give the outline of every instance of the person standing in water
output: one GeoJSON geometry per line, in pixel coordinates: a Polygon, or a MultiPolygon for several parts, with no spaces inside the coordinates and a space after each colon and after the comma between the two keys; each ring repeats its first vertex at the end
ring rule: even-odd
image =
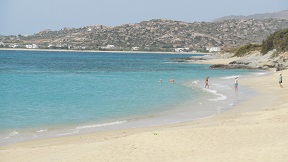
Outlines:
{"type": "Polygon", "coordinates": [[[283,88],[282,83],[282,74],[280,72],[279,77],[279,84],[281,88],[283,88]]]}
{"type": "Polygon", "coordinates": [[[171,77],[170,81],[173,85],[175,82],[176,81],[172,78],[171,77]]]}
{"type": "Polygon", "coordinates": [[[205,82],[205,88],[209,88],[209,84],[208,81],[209,77],[206,77],[205,82]]]}
{"type": "Polygon", "coordinates": [[[238,77],[237,78],[236,76],[234,85],[235,87],[235,92],[238,92],[238,77]]]}

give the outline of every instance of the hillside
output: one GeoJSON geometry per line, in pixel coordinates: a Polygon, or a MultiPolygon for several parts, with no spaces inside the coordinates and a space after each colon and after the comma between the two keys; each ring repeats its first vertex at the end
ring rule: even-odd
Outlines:
{"type": "Polygon", "coordinates": [[[250,15],[246,16],[227,16],[213,20],[216,22],[217,21],[221,21],[233,19],[243,20],[244,19],[261,19],[259,20],[268,19],[283,19],[288,20],[288,10],[285,10],[283,11],[271,13],[259,14],[250,15]]]}
{"type": "Polygon", "coordinates": [[[78,28],[67,28],[57,31],[45,30],[30,36],[6,36],[2,41],[5,47],[12,44],[16,44],[20,47],[23,47],[28,44],[35,44],[39,45],[39,48],[53,48],[76,49],[90,49],[97,50],[104,46],[111,45],[115,46],[114,50],[131,50],[132,47],[139,47],[139,50],[146,51],[173,51],[174,48],[179,47],[186,47],[191,49],[189,50],[204,50],[206,46],[227,47],[244,45],[250,43],[255,43],[260,44],[267,36],[276,31],[282,29],[287,28],[288,24],[288,20],[267,19],[263,20],[257,20],[253,19],[245,20],[226,20],[222,22],[197,22],[191,23],[169,20],[157,20],[144,21],[134,24],[127,24],[119,26],[111,27],[101,25],[93,26],[89,26],[78,28]]]}
{"type": "Polygon", "coordinates": [[[267,39],[263,41],[261,46],[262,46],[261,51],[264,55],[265,54],[269,51],[274,49],[278,51],[279,52],[284,52],[288,51],[288,28],[286,29],[280,30],[270,35],[267,39]]]}
{"type": "MultiPolygon", "coordinates": [[[[210,67],[212,68],[220,68],[231,69],[235,68],[240,69],[238,68],[251,69],[263,69],[276,68],[276,72],[277,71],[283,70],[288,68],[288,28],[276,31],[267,37],[260,45],[252,44],[248,44],[241,47],[234,53],[226,54],[227,58],[233,58],[233,61],[228,64],[217,64],[210,67]]],[[[217,58],[223,57],[224,53],[220,53],[217,55],[212,56],[217,58]]]]}

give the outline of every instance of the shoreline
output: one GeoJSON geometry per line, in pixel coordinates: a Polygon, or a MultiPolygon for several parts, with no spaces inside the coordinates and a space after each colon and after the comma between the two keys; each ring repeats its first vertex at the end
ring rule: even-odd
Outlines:
{"type": "Polygon", "coordinates": [[[194,52],[159,52],[141,51],[106,51],[88,50],[79,50],[57,49],[34,49],[16,48],[0,48],[0,51],[34,51],[54,52],[77,52],[100,53],[126,53],[131,54],[129,53],[140,54],[151,54],[149,53],[156,54],[198,54],[209,55],[213,55],[213,53],[194,52]]]}
{"type": "MultiPolygon", "coordinates": [[[[288,131],[287,106],[288,96],[285,91],[287,84],[281,89],[278,84],[278,72],[273,72],[273,74],[266,76],[256,76],[252,78],[245,78],[240,80],[240,91],[242,86],[246,86],[258,91],[257,95],[227,111],[210,117],[199,119],[195,121],[158,126],[110,131],[105,131],[80,135],[37,140],[19,143],[0,147],[0,160],[7,161],[59,161],[63,160],[72,161],[154,161],[224,161],[288,161],[286,148],[288,139],[287,135],[288,131]]],[[[281,72],[285,78],[288,74],[288,69],[281,72]]]]}

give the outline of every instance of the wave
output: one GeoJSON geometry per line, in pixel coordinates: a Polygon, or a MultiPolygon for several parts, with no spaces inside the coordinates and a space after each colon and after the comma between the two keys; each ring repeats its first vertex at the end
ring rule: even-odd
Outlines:
{"type": "Polygon", "coordinates": [[[164,62],[167,64],[178,64],[178,62],[164,62]]]}
{"type": "Polygon", "coordinates": [[[234,76],[230,76],[220,77],[220,79],[233,79],[237,77],[242,76],[240,75],[235,76],[237,75],[232,75],[234,76]]]}
{"type": "Polygon", "coordinates": [[[35,131],[38,133],[42,133],[48,131],[48,129],[44,129],[42,130],[43,129],[35,131]]]}
{"type": "Polygon", "coordinates": [[[253,73],[253,75],[257,75],[257,76],[261,75],[265,75],[267,73],[263,72],[259,72],[257,73],[253,73]]]}
{"type": "Polygon", "coordinates": [[[216,92],[218,91],[214,90],[203,88],[203,90],[204,90],[217,96],[218,96],[218,97],[210,99],[207,100],[211,101],[215,101],[226,100],[227,98],[228,97],[222,94],[216,92]]]}
{"type": "Polygon", "coordinates": [[[231,89],[231,87],[226,85],[220,84],[210,84],[218,88],[225,89],[231,89]]]}
{"type": "Polygon", "coordinates": [[[117,122],[106,123],[98,124],[91,125],[79,126],[75,128],[77,129],[81,129],[94,128],[108,126],[122,124],[128,121],[115,121],[117,122]]]}
{"type": "Polygon", "coordinates": [[[79,133],[79,130],[78,130],[76,131],[75,131],[67,133],[57,134],[57,136],[64,136],[74,134],[79,133]]]}
{"type": "Polygon", "coordinates": [[[11,138],[8,136],[6,137],[1,138],[1,140],[5,140],[11,138]]]}
{"type": "Polygon", "coordinates": [[[14,131],[10,133],[10,136],[14,136],[19,134],[19,132],[18,132],[14,130],[14,131]]]}
{"type": "Polygon", "coordinates": [[[199,84],[200,80],[196,80],[191,83],[195,84],[199,84]]]}

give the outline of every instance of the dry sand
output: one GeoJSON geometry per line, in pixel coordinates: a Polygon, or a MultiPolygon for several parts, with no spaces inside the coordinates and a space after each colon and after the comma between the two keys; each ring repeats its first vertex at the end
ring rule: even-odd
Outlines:
{"type": "Polygon", "coordinates": [[[288,162],[288,95],[287,91],[288,85],[285,78],[288,77],[288,71],[282,71],[284,84],[284,88],[280,88],[278,84],[278,72],[268,76],[258,76],[254,78],[240,78],[239,83],[239,89],[241,92],[241,86],[249,86],[255,89],[259,94],[231,110],[212,117],[191,122],[153,127],[103,132],[75,136],[38,140],[21,143],[0,147],[0,161],[7,162],[13,161],[30,162],[61,161],[95,161],[104,162],[108,161],[115,162],[155,161],[200,162],[253,162],[288,162]]]}
{"type": "Polygon", "coordinates": [[[230,58],[220,58],[214,59],[200,60],[194,61],[191,63],[196,64],[229,64],[229,63],[238,59],[237,57],[232,57],[230,58]]]}

